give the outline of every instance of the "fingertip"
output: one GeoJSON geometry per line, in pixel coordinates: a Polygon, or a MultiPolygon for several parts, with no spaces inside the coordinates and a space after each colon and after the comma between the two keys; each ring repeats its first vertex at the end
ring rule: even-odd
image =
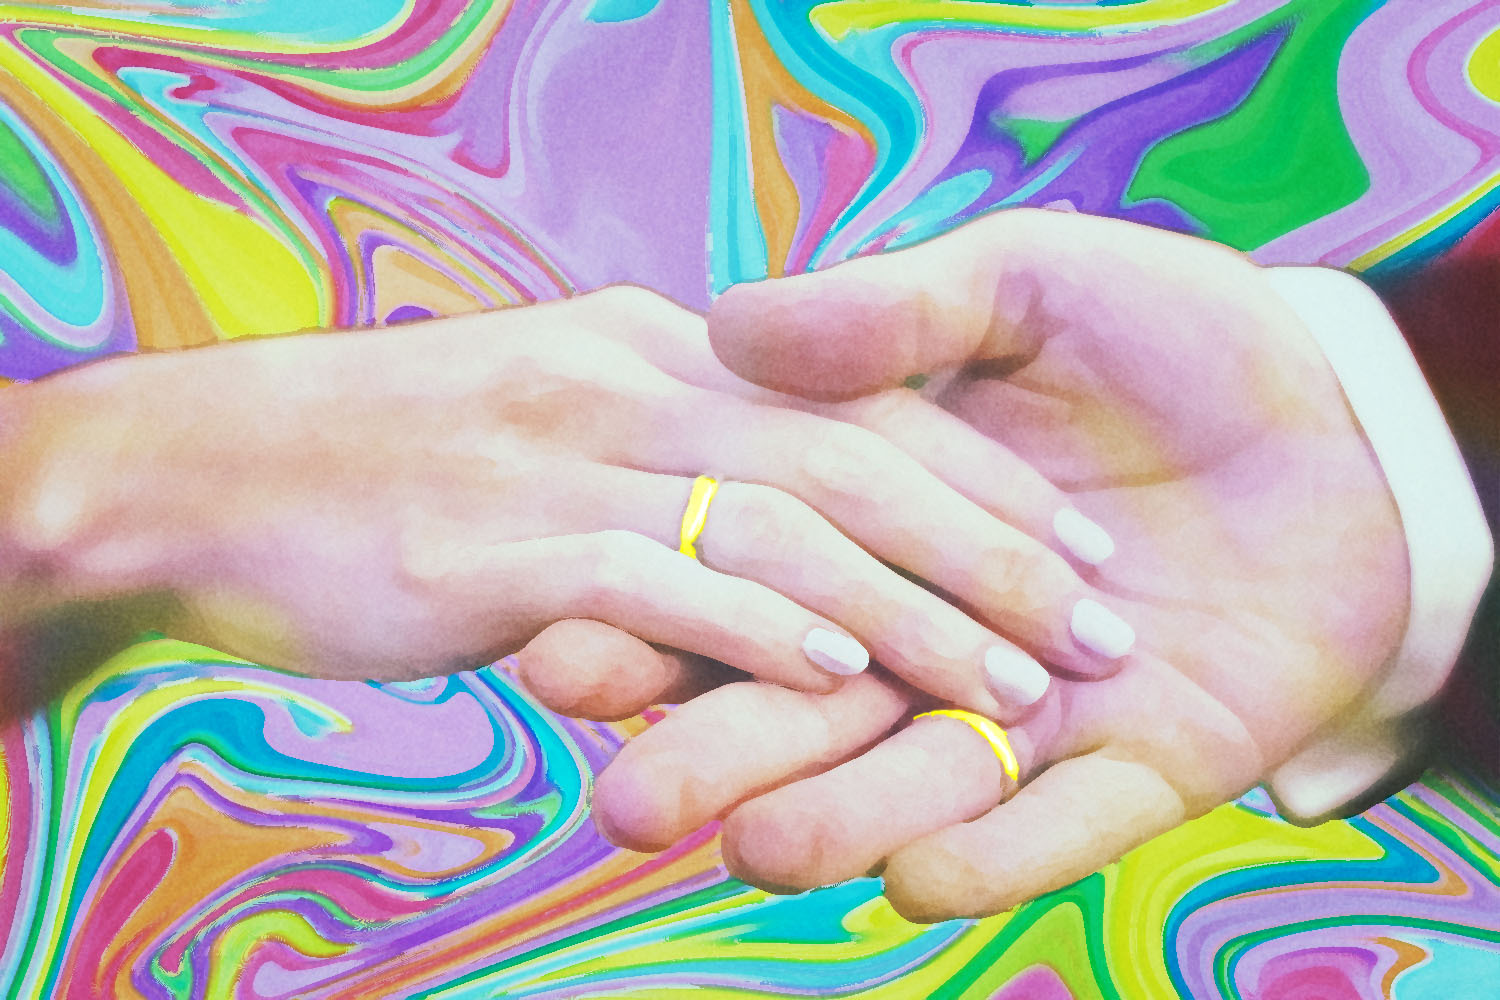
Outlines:
{"type": "Polygon", "coordinates": [[[712,305],[707,319],[710,345],[721,362],[738,376],[764,387],[820,401],[841,402],[898,384],[910,371],[893,378],[879,352],[850,352],[849,336],[860,331],[861,324],[853,320],[866,316],[869,304],[850,297],[854,292],[846,276],[824,272],[732,286],[718,297],[712,305]]]}
{"type": "Polygon", "coordinates": [[[760,869],[752,862],[755,852],[753,847],[748,853],[744,848],[745,834],[740,830],[741,822],[736,822],[733,813],[721,823],[720,836],[720,852],[722,861],[728,874],[740,882],[769,891],[776,891],[760,882],[760,869]]]}
{"type": "Polygon", "coordinates": [[[993,876],[981,872],[941,843],[930,840],[911,845],[895,853],[888,861],[882,876],[885,894],[893,909],[905,919],[913,923],[929,924],[957,918],[983,916],[1001,911],[985,881],[993,876]]]}
{"type": "Polygon", "coordinates": [[[1077,644],[1102,660],[1101,673],[1118,668],[1118,661],[1132,651],[1136,642],[1136,631],[1124,619],[1099,602],[1090,598],[1083,598],[1076,603],[1070,616],[1070,630],[1077,644]]]}
{"type": "Polygon", "coordinates": [[[721,831],[721,852],[727,872],[739,880],[773,894],[795,894],[813,887],[801,873],[806,847],[803,838],[788,829],[785,818],[760,800],[750,800],[734,810],[724,819],[721,831]]]}
{"type": "Polygon", "coordinates": [[[995,645],[985,652],[983,674],[987,689],[1002,705],[1012,707],[1017,713],[1024,712],[1043,698],[1051,685],[1051,676],[1043,666],[1033,658],[1011,645],[995,645]]]}
{"type": "Polygon", "coordinates": [[[619,756],[595,779],[590,812],[602,837],[617,847],[642,853],[657,853],[671,846],[677,839],[664,832],[671,825],[668,818],[675,818],[678,812],[673,803],[667,801],[660,782],[641,764],[619,756]]]}
{"type": "Polygon", "coordinates": [[[730,812],[722,821],[720,832],[720,843],[721,855],[727,871],[733,877],[748,884],[759,886],[759,877],[764,867],[761,863],[762,841],[756,834],[758,808],[755,799],[742,804],[730,812]]]}
{"type": "Polygon", "coordinates": [[[1074,508],[1064,507],[1056,512],[1053,519],[1053,529],[1055,537],[1078,561],[1098,567],[1114,554],[1116,547],[1112,537],[1103,527],[1074,508]]]}
{"type": "Polygon", "coordinates": [[[759,309],[762,294],[759,283],[747,283],[732,286],[719,295],[710,306],[707,321],[709,342],[714,353],[723,364],[738,376],[754,383],[776,389],[784,388],[786,374],[777,363],[773,353],[756,350],[758,335],[763,331],[765,320],[759,309]]]}
{"type": "Polygon", "coordinates": [[[864,672],[870,664],[870,654],[864,646],[852,637],[822,627],[812,629],[803,640],[802,649],[805,656],[818,667],[840,678],[852,676],[864,672]]]}
{"type": "Polygon", "coordinates": [[[521,683],[548,709],[562,715],[608,721],[630,718],[659,701],[662,695],[681,680],[682,666],[674,657],[664,655],[639,638],[607,624],[587,619],[568,619],[549,626],[516,655],[521,683]]]}

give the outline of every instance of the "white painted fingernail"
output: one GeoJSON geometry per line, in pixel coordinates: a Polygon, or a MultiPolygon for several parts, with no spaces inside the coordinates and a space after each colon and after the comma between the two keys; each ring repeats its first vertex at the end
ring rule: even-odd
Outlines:
{"type": "Polygon", "coordinates": [[[1076,641],[1093,652],[1110,659],[1117,659],[1130,651],[1135,641],[1135,632],[1125,621],[1096,601],[1085,598],[1076,604],[1071,617],[1071,630],[1076,641]]]}
{"type": "Polygon", "coordinates": [[[1003,704],[1025,707],[1036,703],[1045,693],[1050,683],[1050,675],[1038,662],[1018,650],[1009,647],[995,646],[986,651],[984,662],[985,681],[990,692],[1003,704]]]}
{"type": "Polygon", "coordinates": [[[830,673],[841,676],[849,676],[863,672],[869,666],[869,655],[866,649],[855,639],[827,629],[815,628],[808,634],[802,645],[803,652],[813,663],[830,673]]]}
{"type": "Polygon", "coordinates": [[[1101,526],[1072,508],[1063,508],[1055,514],[1053,522],[1054,531],[1059,541],[1080,561],[1097,566],[1112,555],[1115,550],[1115,545],[1111,537],[1101,526]]]}

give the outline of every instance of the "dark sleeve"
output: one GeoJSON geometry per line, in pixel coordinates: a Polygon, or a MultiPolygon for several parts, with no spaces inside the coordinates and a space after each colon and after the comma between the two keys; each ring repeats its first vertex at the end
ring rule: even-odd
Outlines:
{"type": "MultiPolygon", "coordinates": [[[[1500,522],[1500,212],[1492,214],[1450,250],[1426,264],[1375,284],[1407,339],[1460,446],[1493,535],[1500,537],[1496,522],[1500,522]]],[[[1493,576],[1478,610],[1464,651],[1446,690],[1440,713],[1449,750],[1500,779],[1500,596],[1493,576]]]]}

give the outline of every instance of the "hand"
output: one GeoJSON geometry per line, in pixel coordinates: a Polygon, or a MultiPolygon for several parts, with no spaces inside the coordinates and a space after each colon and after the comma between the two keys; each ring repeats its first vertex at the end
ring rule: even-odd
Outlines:
{"type": "Polygon", "coordinates": [[[748,399],[760,392],[732,377],[708,353],[702,319],[640,289],[614,289],[556,304],[370,332],[291,337],[108,361],[8,391],[7,481],[0,485],[0,639],[81,602],[128,628],[158,627],[258,662],[328,677],[404,679],[492,661],[560,619],[590,618],[775,681],[827,692],[868,661],[863,644],[891,669],[948,699],[1005,715],[1016,710],[986,690],[979,664],[996,648],[1042,672],[1009,641],[882,565],[875,556],[947,585],[977,603],[994,602],[994,579],[980,559],[1035,569],[1026,578],[1057,593],[1090,593],[1064,561],[944,485],[918,462],[867,431],[748,399]],[[673,551],[693,475],[706,470],[726,476],[700,544],[702,564],[673,551]],[[937,545],[924,538],[933,511],[953,527],[937,545]],[[155,595],[142,621],[125,612],[155,595]]]}
{"type": "MultiPolygon", "coordinates": [[[[1104,527],[1120,546],[1092,580],[1138,628],[1138,648],[1119,675],[1092,684],[1054,683],[1057,700],[1009,727],[1023,770],[1019,791],[1003,775],[987,745],[960,722],[928,718],[890,735],[922,702],[906,685],[871,674],[827,697],[735,684],[689,703],[628,746],[600,778],[594,804],[601,827],[624,845],[656,850],[716,816],[724,816],[724,858],[736,875],[769,888],[800,889],[853,877],[883,863],[888,894],[900,911],[919,920],[995,912],[1090,873],[1140,842],[1245,791],[1351,701],[1377,675],[1403,634],[1408,596],[1404,540],[1385,482],[1315,345],[1253,264],[1219,246],[1134,225],[1080,216],[1021,211],[998,214],[921,246],[807,275],[729,290],[709,316],[713,347],[732,369],[769,387],[822,399],[889,398],[912,372],[934,373],[940,402],[1067,490],[1075,507],[1104,527]]],[[[912,453],[944,443],[897,438],[912,453]]]]}

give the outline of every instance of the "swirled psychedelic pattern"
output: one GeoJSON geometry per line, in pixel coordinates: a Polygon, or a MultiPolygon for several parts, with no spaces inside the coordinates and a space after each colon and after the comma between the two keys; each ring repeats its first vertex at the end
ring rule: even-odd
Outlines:
{"type": "MultiPolygon", "coordinates": [[[[23,381],[107,353],[317,327],[373,325],[549,298],[626,279],[696,306],[735,280],[798,271],[925,238],[999,205],[1060,203],[1206,235],[1276,262],[1325,262],[1393,275],[1456,243],[1492,211],[1500,169],[1500,3],[1428,0],[1133,0],[1033,3],[968,0],[511,0],[398,0],[313,4],[284,0],[80,0],[74,3],[0,3],[0,380],[23,381]]],[[[605,845],[586,816],[591,776],[641,720],[588,727],[538,711],[501,666],[418,684],[325,683],[273,673],[166,638],[129,648],[48,708],[3,732],[0,985],[8,997],[991,997],[1007,1000],[1190,997],[1258,1000],[1484,998],[1500,987],[1500,789],[1481,775],[1443,768],[1357,818],[1305,830],[1282,823],[1258,793],[1178,829],[1076,885],[997,918],[917,927],[894,916],[871,879],[796,897],[768,897],[725,876],[711,828],[656,858],[605,845]]]]}

